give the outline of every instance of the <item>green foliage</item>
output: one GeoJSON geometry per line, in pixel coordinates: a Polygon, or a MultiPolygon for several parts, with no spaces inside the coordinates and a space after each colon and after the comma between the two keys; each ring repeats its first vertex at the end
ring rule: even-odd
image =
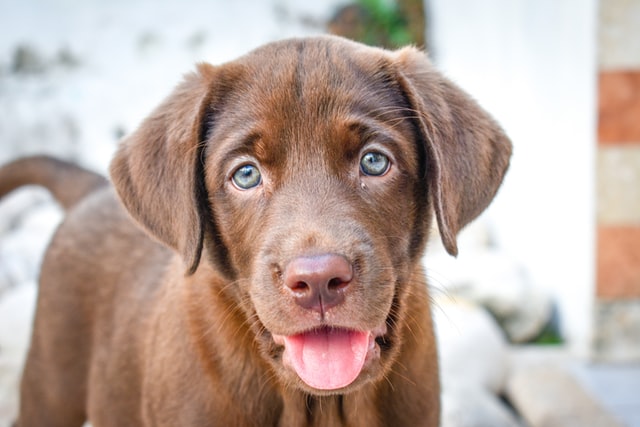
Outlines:
{"type": "Polygon", "coordinates": [[[534,344],[545,345],[558,345],[563,344],[563,340],[559,332],[554,328],[550,325],[547,325],[541,333],[533,342],[534,344]]]}
{"type": "Polygon", "coordinates": [[[362,42],[372,45],[387,45],[390,47],[399,47],[408,44],[415,43],[408,27],[407,19],[402,13],[396,0],[357,0],[356,3],[367,13],[368,23],[362,36],[362,42]]]}

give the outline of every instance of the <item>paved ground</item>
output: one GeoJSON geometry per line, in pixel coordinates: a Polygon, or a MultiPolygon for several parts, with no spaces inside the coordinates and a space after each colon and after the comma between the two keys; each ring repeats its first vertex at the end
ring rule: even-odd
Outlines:
{"type": "Polygon", "coordinates": [[[601,426],[606,427],[640,427],[640,363],[630,364],[618,364],[596,363],[577,357],[565,348],[556,346],[513,346],[511,350],[511,382],[515,377],[518,384],[509,384],[507,394],[522,411],[535,415],[529,420],[532,427],[566,427],[570,426],[589,427],[601,426]]]}
{"type": "Polygon", "coordinates": [[[574,372],[576,376],[584,386],[600,400],[606,408],[628,427],[640,427],[640,364],[624,365],[596,364],[576,366],[574,372]]]}

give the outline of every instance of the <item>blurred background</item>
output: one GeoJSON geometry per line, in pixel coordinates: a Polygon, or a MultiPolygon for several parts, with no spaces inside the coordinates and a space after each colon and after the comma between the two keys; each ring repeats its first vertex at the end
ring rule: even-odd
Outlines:
{"type": "MultiPolygon", "coordinates": [[[[225,63],[270,40],[330,32],[389,49],[411,43],[427,49],[436,67],[478,100],[500,123],[514,142],[514,156],[504,184],[490,209],[460,234],[460,255],[456,260],[445,254],[435,235],[424,262],[435,302],[443,377],[443,426],[564,426],[615,425],[640,426],[640,107],[640,0],[317,0],[309,3],[290,0],[111,0],[0,0],[0,164],[27,154],[49,153],[105,174],[118,141],[130,132],[197,62],[225,63]]],[[[41,255],[63,214],[44,190],[23,189],[0,202],[0,427],[15,414],[19,370],[26,350],[41,255]]]]}

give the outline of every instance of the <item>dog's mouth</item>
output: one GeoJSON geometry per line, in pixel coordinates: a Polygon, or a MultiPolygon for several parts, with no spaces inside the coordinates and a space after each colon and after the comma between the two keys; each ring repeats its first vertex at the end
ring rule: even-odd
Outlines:
{"type": "Polygon", "coordinates": [[[350,385],[358,378],[368,363],[380,357],[380,349],[386,327],[373,331],[364,331],[324,326],[297,334],[288,336],[274,334],[273,339],[276,344],[285,346],[282,360],[285,367],[292,368],[303,382],[310,387],[317,390],[329,391],[341,389],[350,385]]]}

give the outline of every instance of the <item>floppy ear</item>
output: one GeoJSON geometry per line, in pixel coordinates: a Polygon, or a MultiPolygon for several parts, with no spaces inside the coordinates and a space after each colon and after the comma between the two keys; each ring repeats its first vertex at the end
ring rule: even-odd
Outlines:
{"type": "Polygon", "coordinates": [[[435,71],[424,53],[410,47],[394,52],[395,59],[400,69],[400,83],[417,114],[417,118],[430,161],[427,170],[432,200],[442,240],[447,251],[452,255],[458,255],[456,235],[464,226],[475,218],[489,205],[502,181],[508,167],[512,148],[511,143],[500,127],[475,101],[459,88],[435,71]]]}
{"type": "Polygon", "coordinates": [[[202,250],[205,230],[210,215],[204,179],[203,153],[214,89],[214,77],[217,69],[207,64],[200,64],[196,72],[187,75],[185,79],[141,125],[136,131],[122,142],[110,166],[110,174],[116,190],[123,204],[135,220],[154,237],[182,255],[189,275],[195,271],[199,263],[202,250]]]}

